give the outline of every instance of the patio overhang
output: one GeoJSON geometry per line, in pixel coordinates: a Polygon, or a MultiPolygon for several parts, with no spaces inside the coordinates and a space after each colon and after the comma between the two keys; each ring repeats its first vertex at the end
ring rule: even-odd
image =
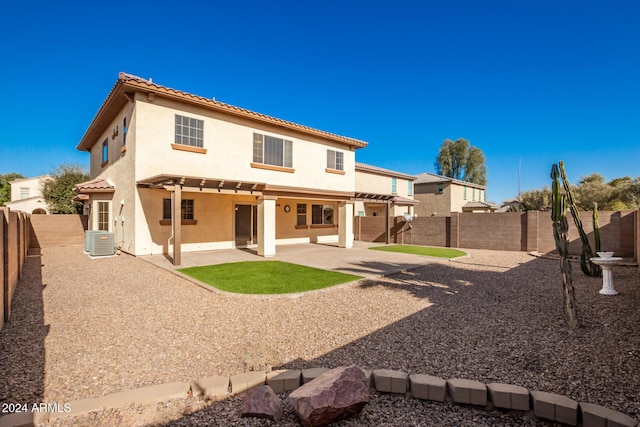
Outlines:
{"type": "Polygon", "coordinates": [[[250,181],[227,180],[218,178],[198,177],[178,175],[163,174],[140,180],[136,183],[139,188],[162,189],[173,191],[176,185],[184,192],[200,192],[207,193],[236,194],[240,193],[261,195],[267,184],[250,181]]]}
{"type": "Polygon", "coordinates": [[[365,193],[359,192],[361,193],[355,193],[354,200],[358,200],[362,201],[366,203],[368,202],[381,203],[391,203],[396,196],[388,194],[365,193]]]}

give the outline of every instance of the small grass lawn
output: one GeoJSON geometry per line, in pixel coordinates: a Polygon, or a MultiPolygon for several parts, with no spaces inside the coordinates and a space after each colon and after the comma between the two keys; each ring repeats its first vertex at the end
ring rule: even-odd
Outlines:
{"type": "Polygon", "coordinates": [[[302,292],[321,289],[363,278],[359,276],[313,268],[279,261],[246,261],[233,263],[185,268],[178,269],[178,271],[204,283],[227,292],[249,294],[281,294],[302,292]]]}
{"type": "Polygon", "coordinates": [[[382,246],[370,247],[369,249],[382,251],[403,253],[427,256],[443,258],[454,258],[466,255],[466,253],[460,250],[444,248],[437,248],[424,246],[402,245],[392,245],[388,246],[382,246]]]}

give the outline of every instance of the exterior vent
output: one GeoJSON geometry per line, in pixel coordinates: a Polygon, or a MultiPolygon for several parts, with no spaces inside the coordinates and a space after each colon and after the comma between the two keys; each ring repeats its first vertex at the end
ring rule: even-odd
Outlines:
{"type": "Polygon", "coordinates": [[[97,234],[101,234],[108,233],[107,231],[99,230],[88,230],[86,231],[85,232],[85,240],[84,251],[88,253],[90,250],[94,245],[95,237],[97,234]]]}
{"type": "Polygon", "coordinates": [[[99,233],[94,235],[93,242],[89,249],[89,254],[92,256],[107,256],[115,254],[114,241],[114,233],[99,233]]]}

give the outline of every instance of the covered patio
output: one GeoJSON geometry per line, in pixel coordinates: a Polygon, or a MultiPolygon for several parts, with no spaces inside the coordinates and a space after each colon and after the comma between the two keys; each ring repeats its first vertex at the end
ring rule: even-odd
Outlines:
{"type": "Polygon", "coordinates": [[[176,266],[189,266],[193,248],[185,249],[185,244],[204,244],[221,246],[200,251],[196,246],[196,252],[207,252],[219,254],[223,249],[247,247],[249,253],[263,257],[276,257],[276,246],[323,239],[335,234],[338,247],[349,248],[353,245],[353,204],[351,192],[285,187],[258,182],[249,182],[207,177],[197,177],[163,174],[138,181],[137,185],[146,217],[153,218],[153,202],[161,199],[148,191],[165,191],[170,198],[163,198],[163,219],[159,222],[160,226],[170,226],[170,236],[166,239],[153,223],[152,238],[156,244],[162,244],[165,255],[156,255],[176,266]],[[205,241],[199,240],[207,228],[222,230],[226,237],[217,236],[205,241]],[[193,197],[200,197],[200,201],[209,206],[200,211],[200,222],[194,216],[193,197]],[[185,226],[192,226],[191,241],[185,235],[185,226]],[[187,201],[191,202],[190,206],[183,205],[187,201]],[[220,202],[225,195],[229,198],[220,202]],[[206,202],[202,196],[209,196],[206,202]]]}

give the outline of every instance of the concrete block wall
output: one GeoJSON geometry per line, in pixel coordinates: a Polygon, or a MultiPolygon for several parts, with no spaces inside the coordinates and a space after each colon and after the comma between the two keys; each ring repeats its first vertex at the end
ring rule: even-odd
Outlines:
{"type": "MultiPolygon", "coordinates": [[[[403,217],[394,218],[389,241],[395,243],[474,249],[524,251],[546,253],[555,252],[555,241],[553,236],[550,212],[544,211],[531,211],[529,212],[482,213],[451,213],[451,217],[420,217],[414,218],[410,235],[403,217]]],[[[628,257],[637,260],[640,246],[640,209],[611,212],[599,212],[599,221],[602,249],[615,252],[616,256],[628,257]]],[[[384,242],[384,217],[356,217],[356,240],[375,242],[384,242]],[[357,230],[363,230],[360,234],[357,230]]],[[[570,254],[577,255],[581,254],[581,243],[577,229],[571,217],[569,219],[570,254]]],[[[591,212],[581,212],[580,217],[593,249],[595,250],[591,212]]]]}
{"type": "Polygon", "coordinates": [[[29,238],[26,231],[29,227],[30,215],[19,211],[12,211],[8,208],[4,207],[0,207],[0,330],[5,322],[9,321],[11,314],[11,304],[15,290],[22,276],[22,271],[28,248],[29,238]]]}
{"type": "Polygon", "coordinates": [[[49,247],[76,245],[80,245],[84,244],[84,233],[88,226],[88,216],[82,215],[35,215],[31,216],[30,245],[31,249],[37,249],[49,247]]]}
{"type": "Polygon", "coordinates": [[[459,213],[459,247],[464,248],[469,248],[499,250],[520,251],[526,249],[526,224],[523,228],[523,215],[526,219],[526,214],[522,212],[506,212],[508,213],[492,214],[459,213]]]}
{"type": "MultiPolygon", "coordinates": [[[[460,378],[446,379],[424,374],[409,374],[402,371],[383,369],[364,370],[365,380],[378,392],[391,393],[408,398],[475,406],[489,410],[496,409],[511,413],[515,416],[532,417],[564,425],[588,427],[614,426],[621,427],[640,427],[638,420],[618,411],[587,402],[579,402],[565,396],[537,390],[530,390],[517,385],[494,383],[485,384],[478,381],[460,378]]],[[[281,370],[273,372],[253,371],[227,376],[208,377],[191,381],[162,384],[117,392],[101,397],[83,399],[54,406],[53,410],[16,413],[0,417],[0,427],[31,426],[47,423],[56,419],[73,417],[104,409],[124,407],[128,405],[157,402],[181,398],[209,398],[218,399],[246,391],[252,387],[267,384],[278,393],[290,392],[310,381],[328,370],[328,368],[311,368],[303,370],[281,370]],[[305,382],[305,375],[309,376],[305,382]]]]}

